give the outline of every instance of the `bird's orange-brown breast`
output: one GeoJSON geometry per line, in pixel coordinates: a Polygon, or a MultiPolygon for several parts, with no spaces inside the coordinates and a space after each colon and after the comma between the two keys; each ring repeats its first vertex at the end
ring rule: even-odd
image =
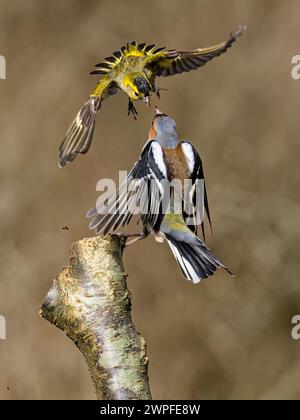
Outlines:
{"type": "Polygon", "coordinates": [[[154,127],[154,126],[153,122],[149,131],[148,141],[149,140],[154,140],[156,137],[156,131],[154,127]]]}
{"type": "Polygon", "coordinates": [[[180,144],[175,148],[163,148],[164,157],[168,171],[169,179],[178,179],[182,181],[191,177],[191,173],[188,166],[184,153],[180,144]]]}

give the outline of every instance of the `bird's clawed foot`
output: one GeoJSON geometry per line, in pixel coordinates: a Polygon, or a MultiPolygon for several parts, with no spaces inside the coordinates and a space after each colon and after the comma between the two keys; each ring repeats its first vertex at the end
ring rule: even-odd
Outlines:
{"type": "Polygon", "coordinates": [[[159,100],[160,98],[160,91],[165,90],[163,91],[168,91],[168,89],[164,88],[157,88],[155,92],[157,97],[158,97],[159,100]]]}
{"type": "Polygon", "coordinates": [[[119,236],[119,237],[124,239],[125,241],[125,247],[126,247],[140,240],[145,238],[147,236],[142,233],[116,233],[113,235],[119,236]],[[128,238],[135,238],[128,242],[127,243],[128,238]]]}
{"type": "Polygon", "coordinates": [[[138,113],[132,101],[129,98],[128,107],[128,117],[131,113],[136,121],[138,113]]]}

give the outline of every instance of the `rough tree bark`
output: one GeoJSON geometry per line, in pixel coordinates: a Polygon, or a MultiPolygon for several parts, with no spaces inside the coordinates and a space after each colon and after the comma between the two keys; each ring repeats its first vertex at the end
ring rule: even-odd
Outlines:
{"type": "Polygon", "coordinates": [[[131,302],[122,260],[122,253],[125,243],[117,236],[107,236],[82,239],[71,246],[70,265],[62,271],[54,281],[42,305],[40,313],[43,317],[62,330],[72,339],[84,356],[96,389],[96,395],[98,399],[118,400],[125,399],[139,399],[144,400],[151,399],[147,371],[148,359],[146,355],[146,346],[143,338],[136,330],[131,319],[131,302]]]}

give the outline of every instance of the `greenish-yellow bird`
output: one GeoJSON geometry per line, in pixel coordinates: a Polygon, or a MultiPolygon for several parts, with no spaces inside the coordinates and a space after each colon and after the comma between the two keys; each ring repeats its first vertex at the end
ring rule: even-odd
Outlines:
{"type": "Polygon", "coordinates": [[[134,41],[129,43],[111,56],[106,58],[104,62],[95,65],[96,69],[90,73],[103,75],[91,93],[88,101],[84,104],[71,124],[60,147],[59,166],[62,167],[75,159],[77,155],[86,153],[89,149],[94,133],[96,115],[101,107],[103,100],[116,93],[120,89],[128,95],[129,99],[128,112],[136,118],[137,112],[132,101],[140,100],[148,104],[152,92],[160,93],[155,86],[155,79],[158,75],[164,77],[191,71],[204,65],[209,61],[227,51],[238,38],[246,30],[246,26],[240,26],[236,32],[232,32],[226,41],[210,47],[187,51],[169,50],[144,43],[138,44],[134,41]]]}

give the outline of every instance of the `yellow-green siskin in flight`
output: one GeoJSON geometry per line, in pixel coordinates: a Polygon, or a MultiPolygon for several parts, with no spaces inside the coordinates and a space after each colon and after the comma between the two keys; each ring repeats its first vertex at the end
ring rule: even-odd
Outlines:
{"type": "Polygon", "coordinates": [[[90,73],[103,75],[95,88],[91,93],[88,101],[84,104],[71,124],[60,147],[59,166],[62,167],[75,159],[77,155],[86,153],[90,146],[94,132],[96,115],[101,107],[103,100],[116,93],[119,89],[125,92],[129,97],[128,114],[132,113],[136,119],[137,112],[132,101],[140,100],[149,105],[150,97],[152,92],[160,93],[155,86],[155,77],[160,76],[165,77],[196,69],[204,65],[209,61],[227,51],[237,39],[246,30],[246,26],[240,26],[236,32],[231,33],[227,40],[217,45],[188,51],[168,50],[144,43],[138,44],[134,41],[129,43],[111,56],[106,58],[104,62],[95,65],[96,69],[90,73]]]}

